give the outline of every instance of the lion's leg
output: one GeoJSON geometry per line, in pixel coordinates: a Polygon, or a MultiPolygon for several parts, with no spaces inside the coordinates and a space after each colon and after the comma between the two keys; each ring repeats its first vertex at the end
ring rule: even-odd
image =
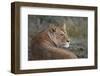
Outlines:
{"type": "Polygon", "coordinates": [[[78,57],[73,53],[69,51],[67,51],[63,49],[57,48],[52,48],[50,49],[49,49],[46,55],[48,56],[46,57],[49,57],[50,59],[50,57],[54,59],[73,59],[78,57]]]}

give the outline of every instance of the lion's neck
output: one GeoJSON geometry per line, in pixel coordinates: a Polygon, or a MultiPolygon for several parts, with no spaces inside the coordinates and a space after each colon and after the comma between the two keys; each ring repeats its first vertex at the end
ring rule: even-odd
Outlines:
{"type": "Polygon", "coordinates": [[[45,44],[48,46],[57,47],[55,43],[52,41],[48,35],[48,34],[45,30],[45,32],[40,33],[39,38],[40,43],[45,44]]]}

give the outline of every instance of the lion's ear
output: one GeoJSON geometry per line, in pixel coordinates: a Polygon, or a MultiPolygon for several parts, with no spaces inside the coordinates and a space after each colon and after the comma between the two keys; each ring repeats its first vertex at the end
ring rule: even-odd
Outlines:
{"type": "Polygon", "coordinates": [[[61,26],[60,27],[61,30],[66,31],[66,24],[65,23],[61,26]]]}
{"type": "Polygon", "coordinates": [[[66,30],[66,24],[64,23],[62,27],[63,30],[66,30]]]}
{"type": "Polygon", "coordinates": [[[63,27],[65,31],[66,29],[66,24],[64,22],[63,27]]]}
{"type": "Polygon", "coordinates": [[[49,27],[49,31],[52,32],[56,32],[56,26],[54,24],[50,24],[49,27]]]}

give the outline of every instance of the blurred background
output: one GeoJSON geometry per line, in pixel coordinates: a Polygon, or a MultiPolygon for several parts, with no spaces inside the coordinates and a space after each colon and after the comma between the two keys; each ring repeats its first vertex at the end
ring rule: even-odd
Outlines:
{"type": "Polygon", "coordinates": [[[29,46],[28,50],[30,50],[31,41],[32,37],[34,37],[38,32],[42,32],[41,31],[46,29],[47,27],[48,29],[49,24],[57,24],[55,23],[60,24],[64,24],[65,22],[66,26],[66,29],[68,33],[68,35],[70,39],[70,47],[68,49],[73,52],[79,57],[77,58],[87,58],[88,56],[88,18],[86,17],[77,17],[61,16],[52,16],[36,15],[28,15],[28,48],[29,46]]]}

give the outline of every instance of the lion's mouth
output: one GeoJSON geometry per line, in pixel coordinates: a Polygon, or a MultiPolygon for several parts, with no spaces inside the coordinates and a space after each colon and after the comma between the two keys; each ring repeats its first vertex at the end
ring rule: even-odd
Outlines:
{"type": "Polygon", "coordinates": [[[68,48],[70,44],[70,42],[67,42],[61,47],[68,48]]]}

